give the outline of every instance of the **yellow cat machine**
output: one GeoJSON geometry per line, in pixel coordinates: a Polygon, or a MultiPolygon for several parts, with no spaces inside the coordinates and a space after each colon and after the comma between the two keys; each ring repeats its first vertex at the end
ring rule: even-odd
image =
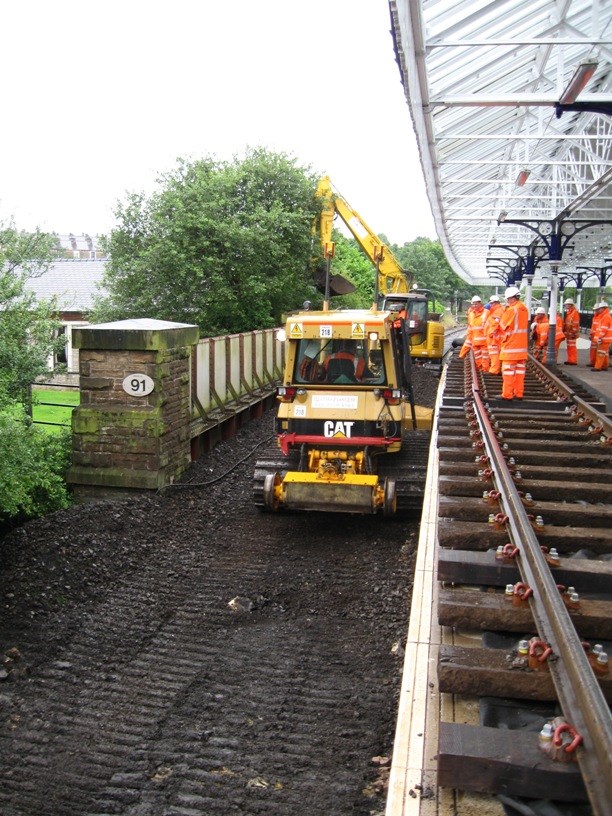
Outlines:
{"type": "MultiPolygon", "coordinates": [[[[322,206],[319,232],[325,258],[333,257],[332,232],[334,217],[339,216],[376,269],[376,287],[375,300],[382,308],[397,312],[405,317],[411,357],[416,364],[440,372],[442,368],[444,353],[444,328],[440,320],[441,315],[433,310],[433,299],[429,290],[417,288],[413,283],[412,273],[403,269],[387,245],[382,242],[357,211],[348,204],[333,188],[329,176],[320,179],[316,192],[322,206]]],[[[334,276],[333,280],[341,276],[334,276]]]]}
{"type": "Polygon", "coordinates": [[[263,511],[298,510],[392,515],[398,511],[415,511],[422,505],[432,418],[432,410],[415,405],[411,379],[412,359],[406,352],[409,340],[406,320],[387,310],[329,310],[327,300],[322,311],[306,310],[290,315],[283,331],[286,348],[283,378],[277,394],[279,403],[276,421],[277,444],[262,454],[254,472],[254,502],[263,511]]]}
{"type": "Polygon", "coordinates": [[[444,361],[444,326],[439,322],[441,315],[433,312],[433,299],[430,291],[414,287],[408,293],[388,294],[382,298],[382,307],[405,317],[411,356],[414,363],[434,372],[439,375],[444,361]]]}

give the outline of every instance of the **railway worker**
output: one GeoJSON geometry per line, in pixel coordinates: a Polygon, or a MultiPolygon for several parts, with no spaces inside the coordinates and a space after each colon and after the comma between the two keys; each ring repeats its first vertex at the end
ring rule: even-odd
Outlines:
{"type": "Polygon", "coordinates": [[[334,342],[334,351],[326,357],[323,363],[323,379],[330,379],[335,381],[343,373],[336,373],[336,370],[342,367],[348,370],[344,375],[350,381],[351,377],[358,380],[362,378],[366,370],[365,360],[358,352],[356,340],[340,340],[334,342]],[[338,366],[334,361],[350,361],[351,366],[347,367],[338,366]],[[352,366],[352,375],[349,375],[350,368],[352,366]]]}
{"type": "Polygon", "coordinates": [[[566,365],[577,365],[578,361],[577,354],[577,339],[579,335],[580,325],[580,315],[575,306],[573,299],[567,298],[564,302],[564,307],[563,330],[565,335],[567,351],[567,360],[563,363],[566,365]]]}
{"type": "Polygon", "coordinates": [[[533,352],[536,359],[543,363],[546,361],[547,348],[549,331],[549,324],[545,309],[541,306],[536,309],[532,326],[533,348],[533,352]]]}
{"type": "Polygon", "coordinates": [[[503,311],[499,296],[495,294],[490,296],[489,301],[489,314],[486,320],[485,327],[485,334],[487,342],[487,349],[489,360],[489,374],[500,374],[501,370],[501,363],[499,358],[500,348],[498,329],[499,320],[503,311]]]}
{"type": "Polygon", "coordinates": [[[396,317],[393,324],[395,329],[400,329],[402,325],[402,321],[405,321],[407,318],[407,313],[406,306],[401,306],[400,304],[400,308],[396,312],[396,317]]]}
{"type": "Polygon", "coordinates": [[[520,293],[518,287],[512,286],[505,289],[505,298],[507,305],[500,318],[498,333],[500,337],[500,357],[502,368],[502,399],[507,400],[517,399],[522,401],[524,392],[524,384],[528,354],[529,313],[525,306],[520,300],[520,293]]]}
{"type": "Polygon", "coordinates": [[[467,328],[466,339],[459,353],[459,358],[464,358],[468,354],[470,350],[473,352],[475,364],[477,369],[488,373],[489,368],[489,359],[487,349],[487,339],[485,333],[485,324],[489,313],[485,310],[480,297],[476,295],[471,298],[471,305],[468,311],[467,316],[468,327],[467,328]]]}
{"type": "Polygon", "coordinates": [[[559,350],[561,344],[565,338],[563,323],[563,317],[558,312],[556,315],[555,348],[555,363],[557,363],[559,350]]]}
{"type": "Polygon", "coordinates": [[[589,333],[590,341],[591,341],[589,367],[594,367],[596,361],[597,347],[595,337],[600,316],[599,302],[595,302],[593,309],[593,316],[589,333]]]}
{"type": "Polygon", "coordinates": [[[595,306],[598,312],[598,319],[594,337],[596,348],[596,356],[593,371],[604,371],[608,370],[609,364],[609,352],[612,341],[612,316],[610,313],[608,305],[604,300],[595,306]]]}

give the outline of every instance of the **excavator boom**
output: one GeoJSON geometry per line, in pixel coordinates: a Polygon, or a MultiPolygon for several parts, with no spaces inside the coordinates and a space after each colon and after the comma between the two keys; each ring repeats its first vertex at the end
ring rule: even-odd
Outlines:
{"type": "Polygon", "coordinates": [[[318,183],[317,194],[323,204],[320,222],[320,238],[325,254],[333,254],[332,228],[335,215],[339,215],[371,262],[377,267],[379,276],[378,289],[381,294],[409,293],[412,282],[412,274],[404,270],[388,248],[367,224],[358,212],[333,190],[329,176],[324,176],[318,183]]]}
{"type": "MultiPolygon", "coordinates": [[[[377,270],[375,297],[376,306],[394,311],[406,318],[409,329],[410,355],[416,363],[441,371],[444,349],[444,328],[437,313],[428,311],[428,291],[415,289],[412,273],[403,269],[392,252],[366,223],[359,213],[346,202],[334,189],[328,176],[320,178],[317,188],[317,195],[323,204],[318,227],[319,236],[327,264],[327,280],[330,280],[330,266],[334,253],[334,245],[332,233],[334,218],[337,214],[346,225],[365,254],[377,270]]],[[[336,293],[341,294],[340,288],[336,287],[336,293]]]]}

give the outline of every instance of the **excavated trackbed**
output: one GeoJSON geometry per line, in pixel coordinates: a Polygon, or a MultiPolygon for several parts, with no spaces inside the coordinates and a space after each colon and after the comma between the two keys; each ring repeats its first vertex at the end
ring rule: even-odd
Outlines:
{"type": "MultiPolygon", "coordinates": [[[[139,508],[138,500],[108,507],[109,531],[99,513],[90,533],[85,534],[87,509],[74,509],[73,536],[99,540],[124,524],[132,554],[125,570],[109,568],[107,581],[79,601],[31,612],[31,624],[20,622],[11,640],[11,616],[0,618],[4,646],[18,650],[14,670],[0,687],[0,812],[5,816],[103,816],[194,816],[198,814],[370,814],[384,808],[384,772],[375,757],[390,754],[402,660],[399,644],[406,630],[411,560],[417,522],[319,514],[272,516],[258,513],[250,503],[251,470],[248,462],[239,472],[207,488],[172,492],[139,508]]],[[[27,577],[27,539],[18,569],[4,574],[16,593],[27,577]]],[[[70,512],[58,519],[57,540],[70,526],[70,512]]],[[[54,528],[46,523],[45,536],[52,537],[54,528]]],[[[51,595],[58,590],[50,576],[51,595]]]]}

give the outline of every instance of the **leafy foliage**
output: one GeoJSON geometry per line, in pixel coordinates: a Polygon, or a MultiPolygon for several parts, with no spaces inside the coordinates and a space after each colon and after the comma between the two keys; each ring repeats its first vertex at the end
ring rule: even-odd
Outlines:
{"type": "Polygon", "coordinates": [[[53,303],[36,302],[34,295],[26,290],[27,278],[44,274],[55,253],[55,240],[53,236],[41,232],[29,233],[17,231],[12,225],[0,225],[0,407],[13,400],[27,401],[29,385],[40,375],[47,372],[47,362],[50,354],[64,343],[64,339],[56,339],[53,334],[59,325],[53,316],[53,303]]]}
{"type": "Polygon", "coordinates": [[[311,260],[311,226],[319,206],[314,195],[317,179],[287,156],[259,149],[249,151],[243,159],[225,163],[208,158],[191,162],[180,160],[175,170],[158,179],[159,190],[149,198],[134,193],[116,207],[117,226],[105,242],[111,258],[103,281],[110,298],[98,301],[95,320],[143,316],[198,324],[204,337],[278,325],[284,312],[296,308],[313,293],[308,270],[311,260]]]}
{"type": "Polygon", "coordinates": [[[70,449],[70,434],[50,436],[32,426],[23,406],[29,403],[29,386],[39,375],[48,373],[47,362],[50,354],[65,341],[55,339],[55,331],[58,325],[53,316],[53,303],[35,302],[34,295],[26,290],[27,278],[44,274],[55,253],[55,237],[41,232],[28,233],[19,231],[11,224],[0,224],[0,486],[0,522],[4,523],[40,515],[67,505],[68,497],[63,477],[69,463],[70,449]]]}
{"type": "Polygon", "coordinates": [[[0,524],[37,517],[67,506],[69,501],[64,479],[64,475],[70,463],[71,437],[68,431],[61,434],[47,434],[31,425],[24,413],[0,411],[0,483],[3,489],[0,493],[0,524]]]}
{"type": "Polygon", "coordinates": [[[350,308],[368,308],[372,304],[374,296],[375,271],[373,265],[363,252],[356,241],[348,238],[334,230],[333,237],[335,244],[335,253],[332,263],[332,274],[341,275],[351,281],[356,287],[356,292],[340,297],[334,298],[332,305],[350,308]]]}
{"type": "Polygon", "coordinates": [[[404,269],[412,271],[415,281],[420,288],[430,289],[438,301],[450,303],[460,302],[469,298],[477,292],[476,288],[468,284],[454,273],[447,261],[440,241],[418,236],[414,241],[404,243],[401,247],[395,244],[391,245],[392,251],[404,269]]]}
{"type": "MultiPolygon", "coordinates": [[[[453,272],[446,259],[440,242],[421,237],[400,246],[390,243],[382,233],[379,239],[389,247],[402,268],[412,273],[415,282],[419,287],[431,290],[438,304],[447,303],[460,303],[477,292],[476,288],[467,284],[453,272]]],[[[332,269],[335,274],[341,274],[351,280],[358,287],[354,294],[341,298],[342,306],[367,307],[371,305],[374,295],[374,267],[354,239],[348,239],[338,232],[333,232],[336,249],[332,269]]]]}

